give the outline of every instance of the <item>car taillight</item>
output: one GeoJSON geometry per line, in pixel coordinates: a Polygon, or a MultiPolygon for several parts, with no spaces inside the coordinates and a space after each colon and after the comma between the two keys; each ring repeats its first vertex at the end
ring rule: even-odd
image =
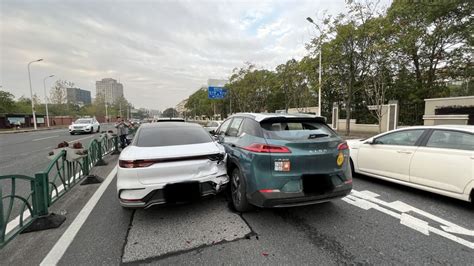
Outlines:
{"type": "Polygon", "coordinates": [[[337,148],[339,150],[348,150],[349,148],[349,147],[346,142],[342,142],[344,143],[340,143],[337,148]]]}
{"type": "Polygon", "coordinates": [[[154,161],[150,160],[119,160],[119,166],[122,168],[139,168],[146,167],[150,166],[155,163],[154,161]]]}
{"type": "Polygon", "coordinates": [[[254,152],[263,153],[291,153],[290,149],[284,146],[271,145],[265,144],[260,144],[256,143],[245,147],[243,149],[254,152]]]}

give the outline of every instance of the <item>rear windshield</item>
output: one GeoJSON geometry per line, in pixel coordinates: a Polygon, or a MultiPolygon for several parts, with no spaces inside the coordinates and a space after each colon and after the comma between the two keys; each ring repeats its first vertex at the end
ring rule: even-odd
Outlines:
{"type": "Polygon", "coordinates": [[[210,135],[203,128],[195,127],[175,127],[177,128],[170,127],[165,128],[142,128],[140,131],[135,145],[141,147],[173,146],[174,145],[184,145],[204,143],[212,142],[213,141],[210,135]]]}
{"type": "Polygon", "coordinates": [[[289,140],[304,140],[321,138],[328,137],[333,137],[337,135],[326,125],[322,123],[311,121],[302,121],[275,121],[267,122],[263,121],[261,124],[264,133],[264,137],[268,139],[289,140]]]}

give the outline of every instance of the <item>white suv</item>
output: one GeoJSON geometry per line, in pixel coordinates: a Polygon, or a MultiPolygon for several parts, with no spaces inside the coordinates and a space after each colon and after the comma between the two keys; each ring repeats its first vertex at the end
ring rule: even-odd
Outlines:
{"type": "Polygon", "coordinates": [[[99,132],[100,130],[100,125],[98,121],[94,118],[81,118],[76,120],[73,124],[69,126],[69,132],[72,136],[76,133],[88,133],[92,134],[94,132],[99,132]]]}

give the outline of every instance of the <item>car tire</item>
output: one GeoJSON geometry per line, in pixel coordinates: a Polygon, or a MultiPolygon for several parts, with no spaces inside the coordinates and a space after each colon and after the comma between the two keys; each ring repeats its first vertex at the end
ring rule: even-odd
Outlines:
{"type": "Polygon", "coordinates": [[[97,133],[101,132],[100,131],[100,126],[98,126],[97,133]]]}
{"type": "Polygon", "coordinates": [[[74,135],[74,133],[72,132],[70,132],[70,135],[74,135]]]}
{"type": "Polygon", "coordinates": [[[352,176],[355,176],[356,174],[354,167],[354,164],[351,158],[350,160],[350,164],[352,176]]]}
{"type": "Polygon", "coordinates": [[[246,212],[251,210],[252,206],[250,205],[246,196],[246,183],[242,176],[241,171],[237,168],[236,168],[232,171],[230,188],[232,204],[235,210],[239,212],[246,212]]]}

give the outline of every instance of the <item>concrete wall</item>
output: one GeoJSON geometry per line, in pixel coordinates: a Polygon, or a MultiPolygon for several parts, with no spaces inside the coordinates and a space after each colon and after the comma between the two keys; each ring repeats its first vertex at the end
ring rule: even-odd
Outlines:
{"type": "Polygon", "coordinates": [[[435,109],[440,107],[451,106],[474,106],[474,96],[466,96],[462,97],[457,97],[439,98],[425,99],[425,114],[423,117],[424,121],[424,125],[429,125],[452,124],[459,124],[464,125],[468,124],[468,119],[469,119],[467,115],[435,115],[435,109]]]}
{"type": "Polygon", "coordinates": [[[452,106],[456,105],[461,106],[473,106],[474,104],[474,96],[467,96],[463,97],[459,97],[439,98],[425,99],[425,115],[434,115],[435,113],[435,109],[441,107],[448,106],[452,106]]]}
{"type": "MultiPolygon", "coordinates": [[[[379,126],[376,124],[357,124],[355,119],[351,119],[350,122],[350,126],[351,132],[360,132],[375,133],[379,133],[379,126]]],[[[344,119],[339,119],[338,122],[338,131],[345,131],[346,125],[346,120],[344,119]]]]}
{"type": "Polygon", "coordinates": [[[423,117],[424,121],[424,125],[428,126],[437,125],[466,125],[468,124],[469,116],[467,115],[424,115],[423,117]]]}

